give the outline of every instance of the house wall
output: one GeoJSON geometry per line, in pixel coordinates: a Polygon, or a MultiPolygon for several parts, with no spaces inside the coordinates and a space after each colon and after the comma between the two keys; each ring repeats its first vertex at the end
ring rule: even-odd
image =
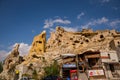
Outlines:
{"type": "Polygon", "coordinates": [[[119,62],[117,52],[115,51],[111,51],[107,52],[102,52],[100,53],[102,61],[103,62],[111,63],[118,62],[119,62]]]}
{"type": "Polygon", "coordinates": [[[106,77],[107,79],[111,79],[116,78],[112,75],[115,73],[119,75],[120,75],[120,68],[119,59],[116,51],[109,51],[107,52],[102,52],[100,53],[101,57],[101,58],[105,72],[106,77]],[[112,72],[110,68],[110,64],[114,66],[114,70],[116,71],[112,72]]]}
{"type": "MultiPolygon", "coordinates": [[[[104,64],[104,66],[105,74],[107,79],[111,79],[116,78],[112,75],[112,71],[111,72],[109,64],[104,64]]],[[[113,64],[115,63],[111,64],[114,66],[115,72],[113,72],[114,73],[118,73],[116,74],[120,75],[120,64],[113,64]]],[[[119,77],[120,79],[120,76],[119,77]]],[[[118,78],[118,77],[117,76],[117,78],[118,78]]]]}

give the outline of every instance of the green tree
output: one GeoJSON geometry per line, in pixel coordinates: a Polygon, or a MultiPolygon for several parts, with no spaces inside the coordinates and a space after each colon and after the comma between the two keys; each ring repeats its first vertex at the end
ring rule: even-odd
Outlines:
{"type": "Polygon", "coordinates": [[[45,76],[53,75],[57,75],[55,76],[59,75],[59,66],[57,62],[58,61],[54,61],[54,63],[49,66],[48,66],[44,68],[45,74],[45,76]]]}
{"type": "Polygon", "coordinates": [[[38,80],[38,75],[36,70],[34,70],[32,74],[33,76],[32,75],[33,79],[38,80]]]}
{"type": "Polygon", "coordinates": [[[0,74],[3,70],[3,65],[1,61],[0,64],[0,74]]]}

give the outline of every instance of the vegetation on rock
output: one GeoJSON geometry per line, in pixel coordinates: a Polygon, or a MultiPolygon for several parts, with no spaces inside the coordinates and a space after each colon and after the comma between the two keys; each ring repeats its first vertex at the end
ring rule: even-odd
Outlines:
{"type": "Polygon", "coordinates": [[[38,80],[38,74],[36,70],[34,70],[32,74],[33,79],[38,80]]]}
{"type": "Polygon", "coordinates": [[[45,73],[45,77],[50,75],[54,75],[58,76],[59,74],[59,66],[57,62],[58,61],[54,61],[54,63],[49,66],[45,67],[44,69],[45,73]]]}
{"type": "Polygon", "coordinates": [[[0,64],[0,74],[3,70],[3,65],[1,61],[0,64]]]}
{"type": "Polygon", "coordinates": [[[45,77],[50,75],[54,75],[58,76],[59,74],[59,66],[57,62],[58,61],[54,61],[54,63],[49,66],[45,67],[44,69],[45,73],[45,77]]]}

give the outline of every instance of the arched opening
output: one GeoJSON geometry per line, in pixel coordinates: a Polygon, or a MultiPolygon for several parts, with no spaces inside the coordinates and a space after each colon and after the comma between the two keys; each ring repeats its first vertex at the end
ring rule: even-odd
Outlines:
{"type": "Polygon", "coordinates": [[[86,69],[91,69],[100,67],[101,62],[100,57],[100,52],[98,51],[87,51],[79,55],[79,64],[80,70],[84,70],[83,71],[86,69]]]}

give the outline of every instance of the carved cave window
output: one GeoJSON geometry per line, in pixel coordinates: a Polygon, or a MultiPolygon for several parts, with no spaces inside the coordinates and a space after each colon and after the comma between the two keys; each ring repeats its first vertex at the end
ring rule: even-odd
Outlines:
{"type": "Polygon", "coordinates": [[[13,60],[9,60],[8,63],[11,63],[12,61],[13,60]]]}
{"type": "Polygon", "coordinates": [[[62,41],[58,40],[59,43],[62,41]]]}
{"type": "Polygon", "coordinates": [[[120,49],[120,42],[118,40],[117,44],[118,42],[118,46],[120,49]]]}
{"type": "Polygon", "coordinates": [[[83,44],[83,42],[80,43],[83,44]]]}
{"type": "Polygon", "coordinates": [[[104,38],[104,36],[102,35],[100,35],[100,38],[104,38]]]}
{"type": "Polygon", "coordinates": [[[76,45],[74,43],[71,45],[76,45]]]}
{"type": "Polygon", "coordinates": [[[70,38],[70,40],[73,40],[73,38],[70,38]]]}
{"type": "Polygon", "coordinates": [[[62,37],[62,34],[60,34],[58,35],[62,37]]]}
{"type": "Polygon", "coordinates": [[[118,43],[119,44],[120,44],[119,40],[118,43]]]}
{"type": "Polygon", "coordinates": [[[108,58],[110,59],[110,54],[108,54],[108,58]]]}
{"type": "Polygon", "coordinates": [[[84,41],[89,42],[89,40],[87,39],[84,41]]]}
{"type": "Polygon", "coordinates": [[[38,43],[42,43],[42,41],[35,41],[38,43]]]}
{"type": "Polygon", "coordinates": [[[80,42],[77,40],[73,42],[78,43],[80,42]]]}
{"type": "Polygon", "coordinates": [[[39,49],[40,52],[43,50],[39,49]]]}

